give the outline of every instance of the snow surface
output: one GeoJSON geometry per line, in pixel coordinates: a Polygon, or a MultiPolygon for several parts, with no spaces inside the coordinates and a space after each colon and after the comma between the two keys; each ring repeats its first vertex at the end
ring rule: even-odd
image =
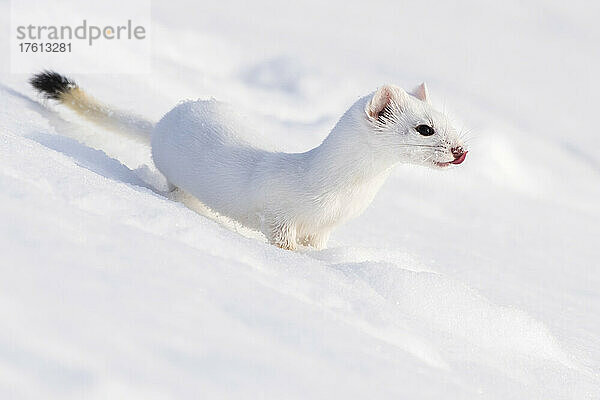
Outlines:
{"type": "MultiPolygon", "coordinates": [[[[262,237],[230,223],[215,222],[160,194],[162,185],[150,161],[148,149],[89,124],[36,96],[26,84],[27,75],[9,75],[4,64],[0,83],[0,399],[364,398],[429,399],[600,399],[600,155],[595,117],[600,104],[598,3],[572,1],[442,2],[286,2],[153,2],[153,74],[74,76],[87,90],[108,103],[133,110],[155,121],[181,99],[214,97],[234,104],[264,132],[264,140],[292,152],[316,146],[352,101],[388,81],[410,88],[425,79],[435,103],[472,131],[471,151],[462,166],[445,171],[398,166],[369,209],[334,233],[328,250],[292,253],[267,245],[262,237]]],[[[8,2],[1,2],[0,23],[8,27],[8,2]]],[[[120,55],[118,62],[136,62],[136,54],[120,55]]],[[[2,54],[7,54],[8,32],[2,31],[2,54]]]]}

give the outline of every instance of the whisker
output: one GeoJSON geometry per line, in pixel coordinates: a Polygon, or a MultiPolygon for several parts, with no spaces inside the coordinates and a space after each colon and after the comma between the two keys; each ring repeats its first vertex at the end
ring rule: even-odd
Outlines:
{"type": "Polygon", "coordinates": [[[439,146],[431,145],[413,144],[409,143],[407,144],[399,144],[399,146],[408,147],[420,147],[437,149],[441,149],[444,147],[439,146]]]}
{"type": "Polygon", "coordinates": [[[428,161],[433,157],[435,153],[433,154],[432,154],[428,157],[421,162],[426,162],[428,161]]]}

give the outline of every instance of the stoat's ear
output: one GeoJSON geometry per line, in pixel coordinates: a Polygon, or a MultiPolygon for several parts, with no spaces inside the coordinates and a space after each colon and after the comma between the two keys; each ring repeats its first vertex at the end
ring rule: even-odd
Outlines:
{"type": "Polygon", "coordinates": [[[366,106],[365,111],[370,118],[377,119],[388,110],[390,105],[393,103],[399,106],[402,93],[400,88],[390,85],[384,85],[377,90],[366,106]]]}
{"type": "Polygon", "coordinates": [[[429,95],[427,87],[425,83],[423,82],[418,86],[414,89],[412,90],[410,94],[415,97],[422,101],[429,103],[429,95]]]}

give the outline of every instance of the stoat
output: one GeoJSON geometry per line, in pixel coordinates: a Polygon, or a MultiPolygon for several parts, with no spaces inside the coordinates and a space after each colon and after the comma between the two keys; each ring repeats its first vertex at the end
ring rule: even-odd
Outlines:
{"type": "Polygon", "coordinates": [[[345,221],[360,214],[371,202],[394,166],[399,163],[419,164],[440,168],[465,161],[467,151],[461,137],[445,115],[431,107],[426,86],[422,84],[409,93],[394,85],[385,85],[354,103],[340,119],[320,145],[304,153],[270,152],[245,139],[248,127],[238,121],[234,108],[215,100],[184,102],[173,108],[155,124],[129,113],[114,110],[89,96],[71,80],[54,72],[46,71],[32,76],[30,83],[48,98],[56,100],[88,119],[136,138],[151,145],[154,163],[171,184],[190,194],[215,211],[263,233],[271,243],[285,249],[295,250],[300,244],[324,249],[333,229],[345,221]]]}

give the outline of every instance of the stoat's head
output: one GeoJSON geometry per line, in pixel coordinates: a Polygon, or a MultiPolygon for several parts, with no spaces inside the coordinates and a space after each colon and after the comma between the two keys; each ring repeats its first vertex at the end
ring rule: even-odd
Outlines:
{"type": "Polygon", "coordinates": [[[425,84],[421,84],[409,94],[396,85],[385,85],[377,90],[367,101],[364,111],[371,142],[399,161],[407,162],[435,167],[444,167],[454,164],[461,164],[465,159],[467,150],[458,131],[451,124],[448,117],[434,109],[429,102],[428,92],[425,84]]]}

